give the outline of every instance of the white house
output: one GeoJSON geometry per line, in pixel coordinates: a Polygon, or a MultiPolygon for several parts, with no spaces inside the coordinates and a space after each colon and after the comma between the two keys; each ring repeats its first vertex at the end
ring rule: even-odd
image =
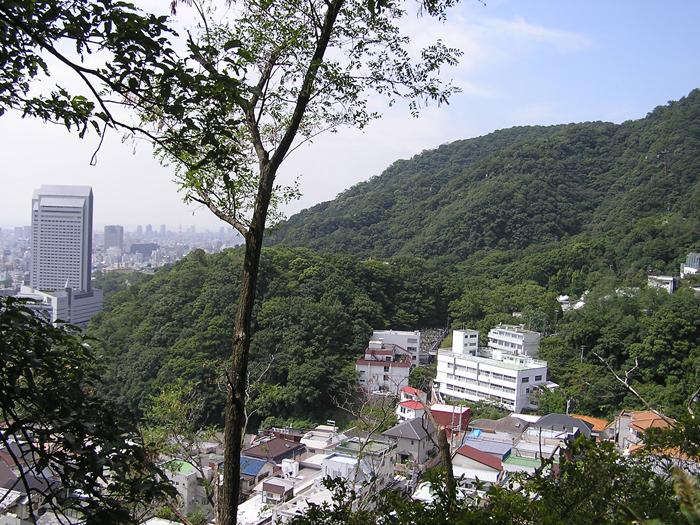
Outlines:
{"type": "Polygon", "coordinates": [[[375,330],[370,341],[378,342],[384,345],[396,345],[410,354],[412,363],[417,365],[418,361],[421,341],[421,336],[420,331],[406,331],[384,330],[383,331],[375,330]]]}
{"type": "Polygon", "coordinates": [[[537,408],[532,404],[531,395],[538,387],[551,385],[547,380],[547,363],[533,358],[529,352],[536,354],[537,348],[533,346],[534,339],[539,339],[539,334],[508,326],[500,325],[489,332],[489,347],[476,349],[463,343],[465,339],[471,332],[455,331],[453,338],[453,347],[451,351],[439,350],[436,383],[441,394],[470,401],[490,401],[518,413],[527,408],[537,408]]]}
{"type": "Polygon", "coordinates": [[[404,386],[408,386],[408,380],[411,364],[411,356],[404,352],[394,344],[387,345],[371,340],[364,356],[356,361],[356,370],[360,387],[369,392],[388,391],[398,394],[404,386]]]}
{"type": "Polygon", "coordinates": [[[423,401],[424,403],[426,400],[426,393],[420,390],[409,386],[406,386],[401,389],[399,402],[396,408],[396,414],[399,422],[422,417],[425,412],[423,401]]]}
{"type": "Polygon", "coordinates": [[[648,277],[648,288],[656,288],[665,290],[670,294],[674,293],[675,289],[675,281],[672,276],[650,275],[648,277]]]}

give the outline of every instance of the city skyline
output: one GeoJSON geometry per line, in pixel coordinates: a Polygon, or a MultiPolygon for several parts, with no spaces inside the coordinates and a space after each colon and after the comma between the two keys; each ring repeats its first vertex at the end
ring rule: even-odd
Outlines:
{"type": "MultiPolygon", "coordinates": [[[[451,98],[449,106],[423,108],[420,118],[414,120],[403,103],[387,109],[386,100],[370,96],[368,109],[382,112],[385,116],[363,130],[347,129],[317,137],[311,145],[303,145],[283,164],[278,182],[286,186],[300,176],[301,199],[284,208],[288,216],[314,204],[335,198],[341,191],[380,173],[394,162],[448,142],[470,138],[518,125],[544,125],[601,120],[615,122],[642,118],[656,107],[681,98],[700,85],[700,36],[693,25],[700,15],[700,3],[678,1],[668,10],[651,1],[565,3],[552,0],[532,1],[494,0],[483,4],[476,1],[462,2],[449,12],[446,23],[409,14],[401,25],[414,40],[408,47],[410,53],[438,38],[465,51],[459,66],[443,70],[443,80],[453,79],[463,92],[451,98]]],[[[184,204],[174,179],[174,166],[160,166],[147,142],[122,141],[122,134],[109,129],[100,149],[100,139],[94,133],[81,140],[60,126],[46,124],[9,112],[0,119],[0,135],[5,153],[0,171],[3,193],[11,196],[0,208],[0,228],[29,225],[30,211],[26,205],[34,189],[43,183],[92,185],[95,195],[95,229],[117,223],[130,232],[138,225],[152,224],[156,231],[164,222],[172,232],[185,231],[195,224],[197,231],[218,232],[223,223],[201,206],[184,204]],[[97,165],[89,165],[95,153],[97,165]]],[[[55,67],[53,81],[81,93],[82,86],[55,67]]],[[[145,1],[144,10],[157,4],[145,1]]]]}

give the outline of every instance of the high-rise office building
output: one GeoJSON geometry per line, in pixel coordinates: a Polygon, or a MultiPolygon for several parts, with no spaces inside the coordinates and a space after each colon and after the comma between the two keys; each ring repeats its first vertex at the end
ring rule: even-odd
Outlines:
{"type": "Polygon", "coordinates": [[[31,307],[43,313],[52,322],[66,322],[82,327],[87,326],[91,316],[101,311],[103,299],[102,289],[93,290],[91,283],[93,194],[91,187],[44,185],[33,194],[32,205],[31,242],[32,256],[30,287],[22,286],[19,296],[32,298],[38,302],[31,307]]]}
{"type": "Polygon", "coordinates": [[[123,251],[124,247],[123,244],[124,230],[123,226],[115,225],[109,225],[104,227],[104,246],[105,250],[111,247],[116,247],[123,251]]]}
{"type": "Polygon", "coordinates": [[[40,189],[35,191],[32,201],[32,215],[31,234],[32,262],[30,284],[32,288],[43,291],[53,291],[68,288],[86,292],[91,291],[92,223],[93,207],[93,196],[91,187],[43,185],[40,189]]]}

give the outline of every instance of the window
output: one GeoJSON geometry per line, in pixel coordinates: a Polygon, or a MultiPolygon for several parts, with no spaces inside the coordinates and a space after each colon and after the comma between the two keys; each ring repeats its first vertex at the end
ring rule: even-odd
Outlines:
{"type": "Polygon", "coordinates": [[[536,375],[534,379],[536,381],[541,381],[542,379],[542,375],[536,375]]]}
{"type": "Polygon", "coordinates": [[[522,379],[522,383],[529,383],[529,377],[523,377],[522,379]]]}
{"type": "Polygon", "coordinates": [[[384,366],[383,369],[384,367],[384,372],[387,373],[390,371],[390,367],[388,366],[384,366]]]}

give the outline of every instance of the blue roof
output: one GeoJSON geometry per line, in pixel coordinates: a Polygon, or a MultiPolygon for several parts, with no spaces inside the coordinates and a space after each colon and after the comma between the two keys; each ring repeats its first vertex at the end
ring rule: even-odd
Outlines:
{"type": "Polygon", "coordinates": [[[257,476],[260,471],[266,463],[264,460],[246,457],[241,457],[240,464],[240,473],[246,475],[257,476]]]}

